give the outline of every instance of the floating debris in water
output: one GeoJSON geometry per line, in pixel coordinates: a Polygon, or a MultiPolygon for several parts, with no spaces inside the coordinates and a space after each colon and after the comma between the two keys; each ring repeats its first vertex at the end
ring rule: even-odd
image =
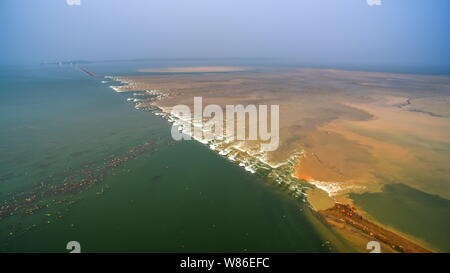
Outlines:
{"type": "MultiPolygon", "coordinates": [[[[148,141],[129,150],[119,155],[112,155],[102,160],[83,164],[79,170],[75,172],[69,168],[67,172],[74,172],[63,178],[58,184],[57,182],[41,181],[35,184],[35,186],[28,190],[15,193],[8,193],[6,198],[0,205],[0,220],[16,215],[20,214],[25,216],[34,214],[46,208],[57,205],[66,204],[65,210],[67,211],[69,206],[76,202],[72,200],[73,196],[66,196],[68,194],[78,194],[91,188],[104,180],[105,175],[112,170],[116,169],[125,163],[141,154],[148,153],[155,150],[158,145],[172,145],[173,139],[162,139],[162,141],[148,141]],[[56,196],[65,196],[64,198],[53,198],[56,196]]],[[[21,228],[12,226],[6,227],[9,229],[15,229],[16,232],[9,232],[11,236],[21,231],[26,232],[37,226],[35,224],[27,227],[21,228]]],[[[102,194],[110,187],[106,184],[95,194],[102,194]]],[[[52,213],[46,213],[42,216],[53,217],[52,213]]],[[[57,218],[62,218],[59,211],[57,218]]],[[[53,223],[47,219],[46,224],[53,223]]],[[[73,223],[70,227],[74,227],[73,223]]]]}

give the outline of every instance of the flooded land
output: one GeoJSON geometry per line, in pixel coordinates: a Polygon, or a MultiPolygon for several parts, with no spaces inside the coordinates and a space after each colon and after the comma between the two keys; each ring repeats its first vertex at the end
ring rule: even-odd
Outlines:
{"type": "MultiPolygon", "coordinates": [[[[337,204],[345,205],[379,225],[374,229],[386,235],[389,229],[431,250],[443,248],[432,240],[399,224],[392,218],[387,222],[375,212],[383,208],[363,205],[362,196],[369,193],[383,194],[383,188],[393,184],[399,184],[435,198],[450,200],[450,77],[406,74],[395,74],[338,70],[277,67],[229,68],[187,68],[164,69],[173,73],[161,75],[155,70],[138,70],[146,73],[141,76],[113,77],[124,85],[112,87],[119,92],[145,92],[158,95],[159,99],[137,100],[136,108],[156,107],[171,120],[170,113],[173,107],[181,104],[193,107],[194,97],[202,97],[203,105],[215,104],[225,109],[225,105],[280,105],[280,146],[274,151],[265,151],[261,145],[262,141],[226,141],[226,134],[222,141],[208,141],[210,147],[249,170],[256,172],[264,165],[275,170],[287,162],[295,162],[291,175],[301,183],[309,185],[303,192],[312,207],[323,214],[337,204]]],[[[327,221],[339,229],[336,221],[342,221],[338,214],[328,214],[327,221]],[[335,218],[329,221],[331,215],[335,218]]],[[[425,210],[418,209],[414,216],[419,223],[426,215],[425,210]]],[[[397,245],[391,248],[395,251],[407,251],[405,244],[397,240],[397,245]]],[[[441,227],[427,226],[429,230],[437,233],[436,238],[443,232],[441,227]]],[[[363,233],[367,226],[363,225],[356,229],[363,233]]],[[[419,248],[411,247],[410,251],[417,252],[419,248]]],[[[402,201],[408,202],[408,196],[404,196],[402,201]]],[[[426,206],[418,200],[417,206],[426,206]]],[[[450,217],[443,214],[444,222],[450,217]]]]}

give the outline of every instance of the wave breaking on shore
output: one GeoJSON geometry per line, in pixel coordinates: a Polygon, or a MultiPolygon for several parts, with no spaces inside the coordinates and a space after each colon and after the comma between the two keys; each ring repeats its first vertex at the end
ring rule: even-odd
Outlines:
{"type": "Polygon", "coordinates": [[[171,113],[172,107],[165,107],[159,106],[157,102],[171,95],[167,92],[159,89],[155,89],[136,91],[137,85],[134,81],[120,77],[106,76],[109,80],[120,83],[120,85],[113,85],[109,87],[116,92],[133,92],[131,97],[127,98],[127,102],[134,103],[134,108],[143,111],[149,112],[166,120],[179,132],[202,144],[212,151],[247,171],[248,172],[266,178],[271,182],[277,184],[283,188],[288,190],[291,195],[306,203],[306,191],[313,186],[295,177],[294,172],[297,160],[302,154],[302,152],[298,152],[291,155],[286,161],[278,163],[269,162],[266,152],[261,149],[248,148],[245,141],[230,140],[230,135],[226,132],[222,135],[214,135],[214,137],[207,138],[199,137],[193,132],[192,128],[200,129],[205,134],[210,129],[203,125],[209,120],[201,120],[197,119],[192,115],[190,119],[179,115],[171,113]]]}

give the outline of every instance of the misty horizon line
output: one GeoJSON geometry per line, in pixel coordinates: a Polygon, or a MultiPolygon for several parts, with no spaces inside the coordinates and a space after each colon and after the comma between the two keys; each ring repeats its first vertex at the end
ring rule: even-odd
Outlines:
{"type": "MultiPolygon", "coordinates": [[[[110,59],[68,59],[57,61],[36,61],[12,63],[0,63],[0,66],[45,65],[71,65],[84,64],[132,62],[161,61],[205,61],[209,60],[213,61],[234,60],[258,60],[273,61],[273,63],[266,63],[258,65],[252,64],[233,64],[234,66],[238,65],[247,66],[280,66],[306,68],[319,69],[332,69],[339,70],[360,71],[386,73],[411,74],[445,76],[450,76],[450,66],[428,65],[372,64],[374,63],[359,64],[332,62],[309,62],[303,61],[299,58],[289,57],[267,57],[269,56],[261,57],[256,56],[242,57],[237,56],[229,57],[199,57],[192,56],[188,57],[150,57],[110,59]]],[[[220,64],[207,64],[210,66],[218,65],[220,64]]],[[[181,67],[186,66],[181,64],[181,67]]],[[[224,66],[222,63],[220,66],[224,66]]]]}

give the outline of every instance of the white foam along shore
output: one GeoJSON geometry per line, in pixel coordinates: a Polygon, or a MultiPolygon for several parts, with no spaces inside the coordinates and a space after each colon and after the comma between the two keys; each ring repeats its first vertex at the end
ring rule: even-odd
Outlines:
{"type": "Polygon", "coordinates": [[[102,83],[108,83],[108,82],[112,81],[121,83],[123,85],[116,86],[112,86],[114,85],[108,86],[116,92],[129,92],[131,88],[132,89],[137,87],[136,86],[135,82],[126,79],[121,77],[111,76],[106,76],[103,78],[105,78],[111,81],[108,81],[102,81],[102,83]]]}
{"type": "Polygon", "coordinates": [[[127,101],[135,103],[135,109],[148,110],[154,114],[165,119],[173,125],[178,131],[207,146],[208,148],[238,165],[248,172],[253,173],[260,171],[268,173],[277,184],[287,186],[290,191],[297,197],[301,197],[304,202],[305,191],[308,186],[293,176],[293,170],[297,159],[302,153],[295,153],[286,161],[281,163],[275,164],[268,162],[266,152],[261,150],[256,152],[246,149],[244,141],[230,141],[229,136],[226,132],[222,135],[216,135],[212,138],[207,139],[196,135],[191,129],[195,127],[199,129],[203,133],[210,131],[210,127],[205,125],[205,121],[196,120],[194,117],[188,118],[171,114],[171,107],[161,107],[155,102],[164,98],[168,94],[156,89],[137,91],[137,85],[131,80],[119,77],[107,76],[105,78],[118,82],[124,85],[116,86],[110,86],[110,88],[117,92],[127,92],[134,91],[133,96],[127,99],[127,101]],[[155,96],[153,101],[138,98],[147,94],[155,96]],[[151,103],[151,109],[148,108],[151,103]]]}
{"type": "Polygon", "coordinates": [[[346,187],[342,186],[342,183],[334,182],[327,182],[312,180],[308,180],[309,183],[326,192],[331,197],[336,195],[346,189],[346,187]]]}

